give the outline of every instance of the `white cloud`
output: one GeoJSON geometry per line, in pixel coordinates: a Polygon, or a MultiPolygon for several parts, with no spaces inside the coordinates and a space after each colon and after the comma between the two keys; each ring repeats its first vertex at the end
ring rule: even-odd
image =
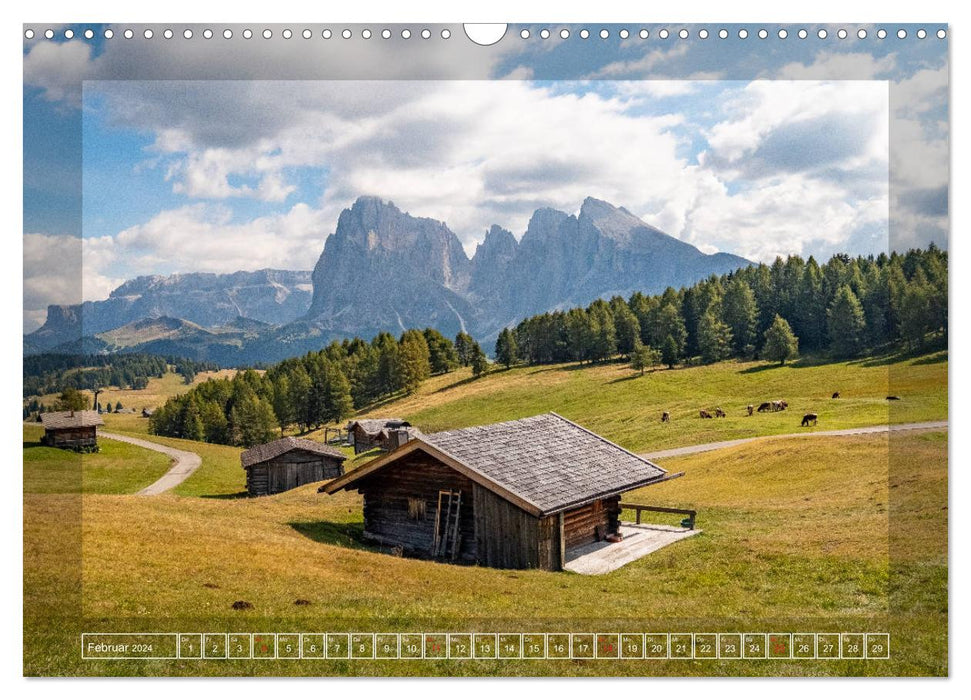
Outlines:
{"type": "Polygon", "coordinates": [[[262,83],[258,91],[237,83],[96,83],[88,88],[107,97],[111,122],[155,133],[154,155],[179,193],[205,202],[162,213],[115,236],[109,274],[202,270],[218,272],[265,267],[311,269],[341,210],[362,194],[388,198],[412,214],[444,220],[471,252],[492,223],[521,234],[536,207],[553,206],[573,213],[587,195],[620,204],[671,234],[710,250],[729,250],[757,260],[839,244],[866,230],[885,231],[887,89],[881,82],[762,81],[728,85],[705,125],[687,123],[681,114],[644,115],[643,105],[658,95],[658,84],[648,81],[582,83],[552,87],[511,81],[262,83]],[[283,214],[235,222],[229,203],[239,197],[282,202],[294,192],[293,171],[306,167],[327,170],[326,190],[283,214]],[[709,141],[695,164],[684,147],[698,134],[709,141]],[[227,120],[237,113],[245,128],[227,130],[227,120]]]}
{"type": "Polygon", "coordinates": [[[785,80],[847,80],[870,80],[887,77],[895,69],[897,61],[895,54],[888,54],[882,57],[876,57],[870,53],[821,51],[816,54],[812,63],[791,62],[780,67],[767,70],[762,77],[785,80]]]}

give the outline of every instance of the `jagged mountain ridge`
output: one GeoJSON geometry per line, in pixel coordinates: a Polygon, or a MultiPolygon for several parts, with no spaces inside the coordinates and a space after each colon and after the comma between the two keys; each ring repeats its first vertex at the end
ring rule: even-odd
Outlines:
{"type": "Polygon", "coordinates": [[[549,208],[536,209],[521,239],[494,224],[470,260],[457,236],[441,221],[411,215],[376,197],[361,197],[341,213],[334,233],[327,238],[313,273],[270,270],[219,275],[195,273],[165,277],[141,277],[121,285],[106,300],[70,307],[50,307],[46,325],[25,337],[25,352],[54,348],[77,340],[83,326],[84,337],[110,352],[112,330],[148,318],[173,317],[200,328],[180,328],[177,337],[124,346],[126,351],[147,351],[160,345],[189,356],[229,363],[271,362],[321,347],[334,338],[357,336],[368,338],[381,331],[399,332],[409,327],[434,327],[451,337],[463,329],[489,345],[501,329],[533,314],[587,304],[597,298],[641,292],[660,293],[667,287],[686,286],[712,274],[722,274],[751,264],[747,259],[724,253],[708,254],[649,225],[625,209],[588,197],[576,215],[549,208]]]}
{"type": "Polygon", "coordinates": [[[165,317],[177,318],[206,328],[217,328],[238,323],[240,318],[276,325],[287,323],[303,316],[309,307],[312,295],[311,272],[264,269],[252,272],[236,272],[228,274],[190,273],[167,276],[142,276],[124,283],[111,292],[106,300],[85,302],[80,305],[50,305],[45,325],[24,337],[25,352],[49,350],[61,345],[109,331],[145,319],[165,317]]]}

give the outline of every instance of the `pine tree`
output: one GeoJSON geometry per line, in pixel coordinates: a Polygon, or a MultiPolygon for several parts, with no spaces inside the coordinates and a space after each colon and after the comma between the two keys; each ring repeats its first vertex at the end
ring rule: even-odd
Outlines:
{"type": "Polygon", "coordinates": [[[205,436],[204,425],[200,413],[199,407],[195,397],[190,395],[186,403],[181,420],[181,438],[189,440],[202,441],[205,436]]]}
{"type": "Polygon", "coordinates": [[[414,330],[409,330],[402,335],[399,345],[397,368],[399,386],[404,389],[406,393],[414,393],[420,386],[422,382],[430,376],[431,372],[428,346],[424,336],[421,332],[414,330]]]}
{"type": "Polygon", "coordinates": [[[610,303],[610,307],[616,331],[616,351],[630,358],[635,346],[635,341],[641,341],[641,327],[637,317],[625,301],[620,297],[614,297],[610,303]]]}
{"type": "Polygon", "coordinates": [[[273,408],[282,436],[287,426],[294,421],[295,415],[290,384],[288,377],[284,374],[280,374],[273,382],[272,403],[273,408]]]}
{"type": "Polygon", "coordinates": [[[901,337],[910,349],[918,350],[923,347],[926,335],[931,329],[932,320],[929,285],[923,283],[919,281],[913,281],[908,284],[901,300],[899,312],[901,337]]]}
{"type": "Polygon", "coordinates": [[[327,410],[326,418],[329,422],[340,423],[353,412],[353,400],[351,394],[349,382],[337,363],[330,362],[326,368],[327,382],[327,398],[326,402],[327,410]]]}
{"type": "Polygon", "coordinates": [[[777,361],[783,366],[788,359],[796,356],[798,352],[798,340],[787,321],[777,314],[773,322],[765,332],[762,355],[765,359],[777,361]]]}
{"type": "Polygon", "coordinates": [[[617,339],[616,330],[612,313],[608,304],[602,300],[595,300],[588,309],[587,315],[590,326],[590,344],[588,352],[589,359],[596,361],[606,360],[617,353],[617,339]]]}
{"type": "MultiPolygon", "coordinates": [[[[660,307],[657,318],[657,331],[663,353],[667,352],[666,347],[670,337],[674,343],[673,361],[669,363],[667,359],[663,360],[672,367],[684,353],[686,345],[687,333],[684,320],[677,306],[673,303],[668,303],[660,307]]],[[[666,358],[672,356],[665,354],[666,358]]]]}
{"type": "Polygon", "coordinates": [[[87,410],[90,404],[88,397],[77,389],[72,387],[66,387],[60,394],[55,404],[55,411],[76,411],[87,410]]]}
{"type": "Polygon", "coordinates": [[[478,343],[473,342],[471,353],[472,355],[471,364],[473,376],[478,377],[489,371],[489,363],[488,359],[478,343]]]}
{"type": "Polygon", "coordinates": [[[463,331],[457,334],[455,342],[455,348],[459,361],[462,366],[470,366],[474,357],[474,348],[476,344],[474,340],[470,335],[463,331]]]}
{"type": "Polygon", "coordinates": [[[661,353],[649,346],[645,345],[638,339],[635,343],[630,355],[631,368],[638,371],[643,376],[647,368],[656,366],[661,360],[661,353]]]}
{"type": "Polygon", "coordinates": [[[835,296],[827,312],[828,326],[828,333],[830,341],[830,350],[835,357],[852,357],[858,355],[863,348],[865,325],[865,319],[862,306],[849,285],[843,284],[838,287],[835,296]]]}
{"type": "Polygon", "coordinates": [[[739,278],[735,278],[727,285],[722,303],[722,315],[724,320],[731,332],[733,351],[739,355],[750,355],[754,350],[758,320],[758,309],[752,289],[746,282],[739,278]]]}
{"type": "Polygon", "coordinates": [[[456,369],[460,363],[454,344],[434,328],[426,328],[423,332],[429,351],[429,361],[432,374],[444,374],[456,369]]]}
{"type": "Polygon", "coordinates": [[[728,325],[717,318],[714,312],[709,310],[700,319],[698,325],[698,349],[704,363],[713,363],[730,356],[732,345],[732,333],[728,325]]]}
{"type": "Polygon", "coordinates": [[[513,333],[508,328],[504,328],[499,334],[495,347],[495,353],[497,362],[503,365],[508,369],[518,361],[518,347],[516,339],[513,333]]]}
{"type": "Polygon", "coordinates": [[[664,339],[661,351],[662,361],[668,365],[669,369],[673,369],[679,359],[678,343],[673,336],[669,335],[664,339]]]}

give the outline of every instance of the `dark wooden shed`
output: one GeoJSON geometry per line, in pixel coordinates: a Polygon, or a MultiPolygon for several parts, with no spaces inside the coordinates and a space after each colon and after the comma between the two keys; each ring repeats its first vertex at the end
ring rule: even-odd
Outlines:
{"type": "Polygon", "coordinates": [[[306,484],[339,477],[344,473],[343,464],[346,456],[335,448],[309,440],[291,437],[286,437],[245,450],[241,455],[241,463],[246,472],[247,492],[252,496],[275,494],[306,484]]]}
{"type": "Polygon", "coordinates": [[[97,411],[91,410],[41,413],[41,420],[45,433],[42,439],[42,444],[49,446],[85,452],[97,451],[97,426],[103,425],[103,421],[97,411]]]}
{"type": "Polygon", "coordinates": [[[374,419],[359,419],[348,422],[347,429],[349,442],[354,446],[355,455],[375,448],[387,450],[395,448],[404,442],[417,431],[411,427],[410,423],[398,418],[378,418],[374,419]]]}
{"type": "Polygon", "coordinates": [[[664,469],[556,414],[550,413],[520,420],[432,434],[419,434],[398,448],[321,487],[320,491],[331,494],[343,489],[360,491],[364,498],[364,534],[367,539],[419,556],[468,561],[496,568],[561,570],[568,548],[604,539],[619,530],[620,493],[671,478],[664,469]]]}

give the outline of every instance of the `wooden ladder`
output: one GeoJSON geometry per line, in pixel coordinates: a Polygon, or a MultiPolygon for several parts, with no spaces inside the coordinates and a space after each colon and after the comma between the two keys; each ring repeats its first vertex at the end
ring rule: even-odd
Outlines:
{"type": "Polygon", "coordinates": [[[445,490],[440,490],[438,496],[438,502],[432,551],[433,556],[438,557],[448,554],[453,561],[458,553],[460,537],[459,536],[462,495],[461,491],[445,490]]]}

